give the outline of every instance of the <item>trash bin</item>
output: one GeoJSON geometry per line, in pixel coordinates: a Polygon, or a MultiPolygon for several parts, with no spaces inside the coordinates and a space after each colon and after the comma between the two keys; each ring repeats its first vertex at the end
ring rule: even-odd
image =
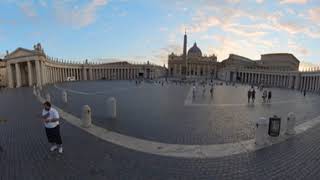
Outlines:
{"type": "Polygon", "coordinates": [[[269,127],[268,132],[269,136],[276,137],[278,137],[280,135],[281,125],[281,118],[276,116],[275,114],[274,116],[269,118],[269,127]]]}
{"type": "Polygon", "coordinates": [[[266,143],[267,141],[268,126],[268,122],[267,118],[264,117],[260,117],[256,122],[256,127],[255,140],[255,144],[260,145],[262,145],[266,143]]]}

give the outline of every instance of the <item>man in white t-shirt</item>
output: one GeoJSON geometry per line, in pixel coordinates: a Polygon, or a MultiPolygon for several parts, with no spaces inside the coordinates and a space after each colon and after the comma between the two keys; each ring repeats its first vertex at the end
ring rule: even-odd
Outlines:
{"type": "Polygon", "coordinates": [[[62,142],[60,134],[59,117],[60,119],[59,114],[56,109],[52,108],[50,102],[46,101],[43,105],[44,105],[44,108],[42,112],[42,119],[44,123],[46,133],[49,143],[53,144],[52,145],[52,148],[51,146],[50,151],[54,151],[58,149],[58,151],[61,155],[63,153],[62,142]]]}

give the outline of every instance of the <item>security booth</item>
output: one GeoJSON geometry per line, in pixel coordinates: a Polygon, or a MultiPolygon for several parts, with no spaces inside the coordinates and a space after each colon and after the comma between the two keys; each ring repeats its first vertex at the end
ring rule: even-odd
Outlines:
{"type": "Polygon", "coordinates": [[[276,115],[274,116],[269,118],[269,128],[268,132],[269,136],[276,137],[278,137],[280,134],[281,122],[281,118],[276,116],[276,115]]]}

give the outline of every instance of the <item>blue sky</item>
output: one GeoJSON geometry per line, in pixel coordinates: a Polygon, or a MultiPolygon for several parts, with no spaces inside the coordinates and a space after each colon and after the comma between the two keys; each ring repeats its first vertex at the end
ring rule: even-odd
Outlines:
{"type": "Polygon", "coordinates": [[[180,54],[182,50],[183,32],[187,29],[189,48],[196,41],[204,54],[216,54],[219,61],[224,60],[231,53],[242,55],[253,59],[260,59],[260,54],[284,52],[293,53],[299,60],[316,64],[320,64],[320,0],[314,0],[134,0],[7,0],[0,0],[0,53],[4,54],[6,50],[12,51],[18,47],[32,48],[35,43],[40,42],[49,56],[73,60],[93,59],[120,59],[132,61],[150,61],[160,64],[167,64],[167,54],[173,52],[180,54]]]}

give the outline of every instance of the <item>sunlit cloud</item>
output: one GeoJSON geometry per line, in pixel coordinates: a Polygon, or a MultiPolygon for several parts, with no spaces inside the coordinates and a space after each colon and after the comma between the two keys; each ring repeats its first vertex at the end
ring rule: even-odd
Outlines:
{"type": "Polygon", "coordinates": [[[58,19],[62,22],[66,24],[70,24],[75,27],[81,28],[89,25],[95,22],[98,8],[105,6],[108,4],[108,0],[94,0],[81,7],[76,6],[70,7],[72,4],[63,1],[54,1],[54,6],[55,13],[58,19]]]}
{"type": "Polygon", "coordinates": [[[284,0],[280,1],[280,4],[304,4],[308,2],[308,0],[284,0]]]}

